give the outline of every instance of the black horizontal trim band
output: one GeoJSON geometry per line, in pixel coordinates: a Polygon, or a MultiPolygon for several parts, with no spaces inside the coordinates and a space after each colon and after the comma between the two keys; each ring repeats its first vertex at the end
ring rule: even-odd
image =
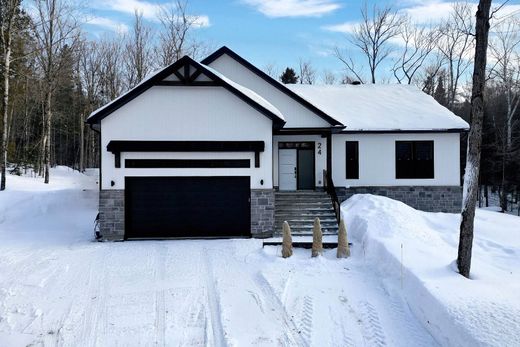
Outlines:
{"type": "Polygon", "coordinates": [[[469,131],[469,129],[450,129],[426,130],[421,130],[343,130],[339,133],[344,134],[384,134],[407,133],[405,134],[422,133],[464,133],[469,131]]]}
{"type": "Polygon", "coordinates": [[[250,159],[125,159],[125,168],[250,168],[250,159]]]}
{"type": "Polygon", "coordinates": [[[129,141],[111,140],[107,146],[107,150],[113,153],[122,152],[263,152],[265,148],[265,144],[264,141],[129,141]]]}

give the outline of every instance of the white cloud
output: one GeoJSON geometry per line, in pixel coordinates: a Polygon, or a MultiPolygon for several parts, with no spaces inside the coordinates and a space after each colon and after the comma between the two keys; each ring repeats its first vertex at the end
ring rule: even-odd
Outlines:
{"type": "MultiPolygon", "coordinates": [[[[150,2],[138,0],[101,0],[101,2],[97,4],[97,7],[104,10],[110,10],[126,14],[134,15],[135,9],[141,13],[146,20],[158,21],[158,14],[160,13],[162,6],[167,5],[167,4],[152,3],[150,2]]],[[[198,28],[210,27],[210,18],[206,15],[198,15],[192,17],[195,18],[194,26],[198,28]]]]}
{"type": "Polygon", "coordinates": [[[109,29],[116,32],[125,33],[129,30],[128,26],[126,24],[115,21],[109,18],[103,17],[99,17],[95,16],[90,18],[89,18],[84,22],[87,24],[98,26],[109,29]]]}
{"type": "Polygon", "coordinates": [[[328,31],[343,33],[353,33],[356,26],[359,22],[345,22],[345,23],[333,25],[325,26],[322,28],[328,31]]]}
{"type": "Polygon", "coordinates": [[[269,17],[317,17],[334,11],[340,8],[341,6],[337,1],[333,0],[241,0],[245,3],[256,8],[260,12],[269,17]]]}

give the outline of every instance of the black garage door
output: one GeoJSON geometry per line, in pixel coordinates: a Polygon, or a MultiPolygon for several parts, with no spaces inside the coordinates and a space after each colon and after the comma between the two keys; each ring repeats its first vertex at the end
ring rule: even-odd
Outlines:
{"type": "Polygon", "coordinates": [[[126,177],[125,190],[126,197],[125,206],[125,238],[203,237],[250,236],[250,177],[126,177]]]}

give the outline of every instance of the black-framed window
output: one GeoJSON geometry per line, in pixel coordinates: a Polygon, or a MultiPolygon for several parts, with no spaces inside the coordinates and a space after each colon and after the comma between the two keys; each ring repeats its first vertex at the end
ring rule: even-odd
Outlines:
{"type": "Polygon", "coordinates": [[[434,179],[434,141],[396,141],[396,179],[434,179]]]}
{"type": "Polygon", "coordinates": [[[359,145],[358,141],[346,141],[346,179],[359,179],[359,145]]]}

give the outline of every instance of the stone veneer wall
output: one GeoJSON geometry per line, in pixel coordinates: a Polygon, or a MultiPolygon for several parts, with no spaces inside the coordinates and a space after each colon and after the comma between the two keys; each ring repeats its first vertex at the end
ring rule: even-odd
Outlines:
{"type": "MultiPolygon", "coordinates": [[[[125,218],[125,208],[124,204],[125,198],[124,190],[101,190],[99,197],[100,228],[103,240],[114,241],[123,240],[125,228],[124,224],[125,218]]],[[[253,237],[267,237],[272,236],[274,225],[274,201],[275,199],[274,190],[270,189],[263,190],[254,188],[251,192],[251,233],[253,237]]]]}
{"type": "Polygon", "coordinates": [[[402,202],[416,209],[431,212],[439,212],[460,213],[462,204],[462,187],[457,186],[378,186],[376,187],[348,187],[350,188],[340,187],[336,188],[338,199],[342,202],[346,200],[355,194],[371,194],[385,196],[402,202]]]}
{"type": "Polygon", "coordinates": [[[124,201],[125,197],[124,190],[101,190],[99,197],[99,207],[100,229],[102,235],[102,239],[105,240],[115,241],[124,239],[124,232],[125,210],[124,201]]]}
{"type": "Polygon", "coordinates": [[[259,238],[272,236],[274,227],[274,211],[275,195],[273,189],[251,189],[251,233],[253,237],[259,237],[259,238]]]}

